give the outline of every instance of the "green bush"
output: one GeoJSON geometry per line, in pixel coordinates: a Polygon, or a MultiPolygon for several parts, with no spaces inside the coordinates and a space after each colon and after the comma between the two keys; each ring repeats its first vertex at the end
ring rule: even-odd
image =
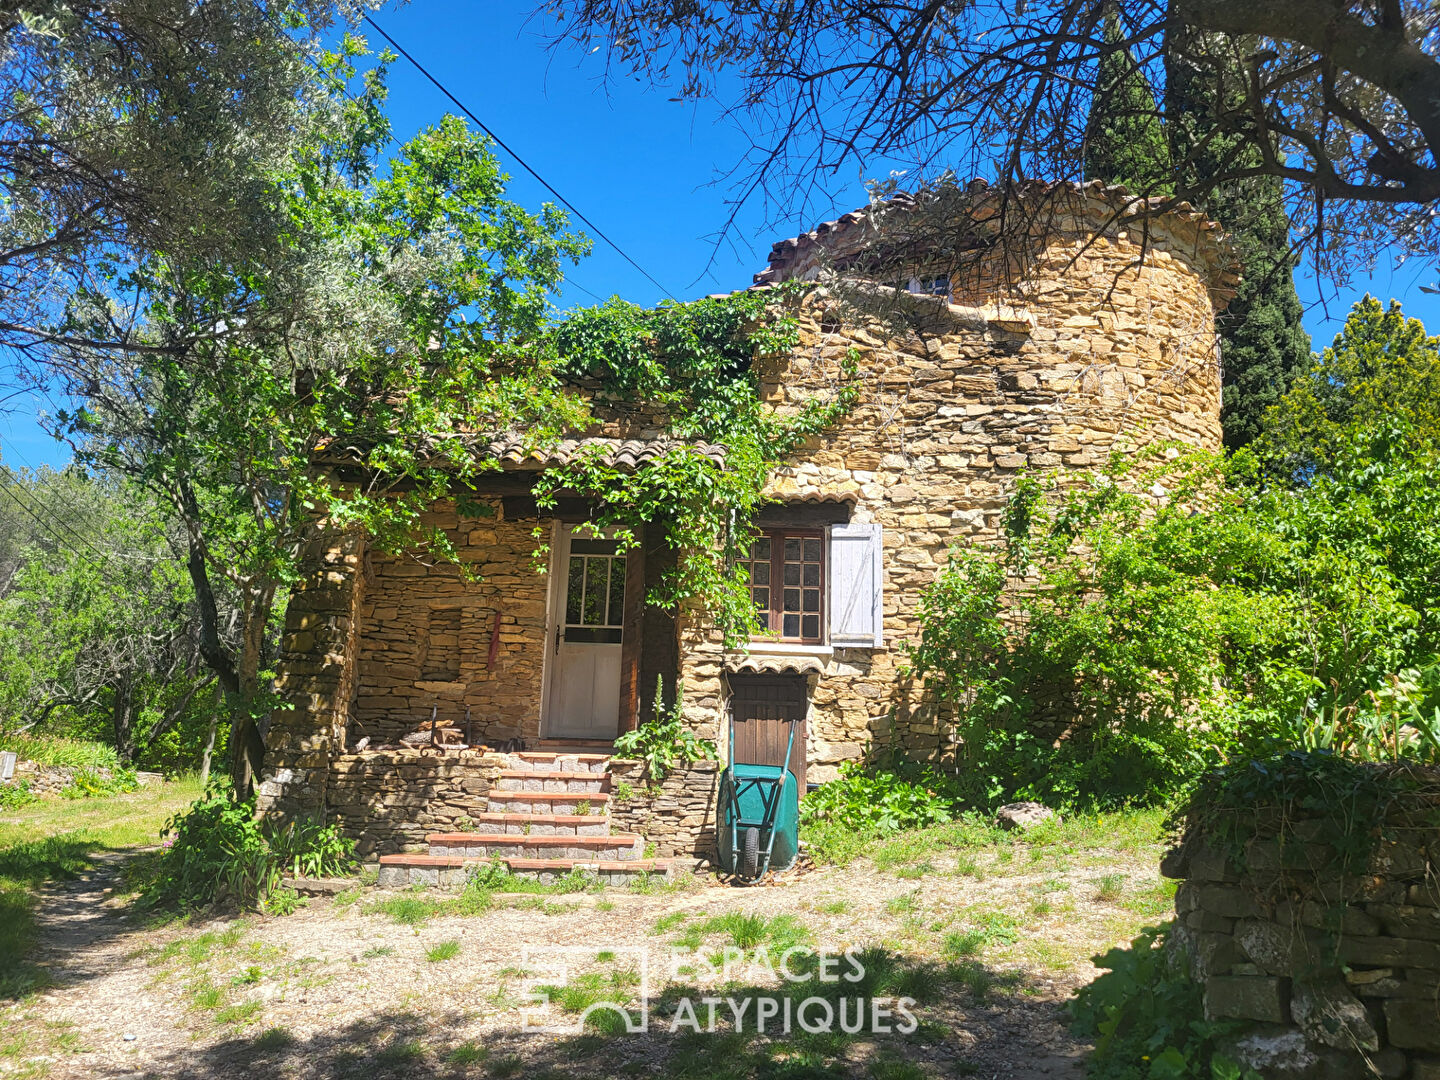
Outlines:
{"type": "Polygon", "coordinates": [[[37,801],[37,796],[32,792],[28,781],[23,780],[0,786],[0,810],[15,810],[37,801]]]}
{"type": "Polygon", "coordinates": [[[956,775],[966,779],[965,801],[976,806],[1019,797],[1072,808],[1167,804],[1214,766],[1284,747],[1328,748],[1363,759],[1440,758],[1440,679],[1431,666],[1440,646],[1440,528],[1440,488],[1433,483],[1438,459],[1397,422],[1339,436],[1325,471],[1281,482],[1247,451],[1228,457],[1168,445],[1116,457],[1089,480],[1020,477],[1008,506],[1004,545],[959,547],[922,597],[920,638],[909,646],[911,670],[934,696],[952,729],[956,775]]]}
{"type": "Polygon", "coordinates": [[[0,750],[16,752],[20,759],[43,765],[88,769],[114,769],[120,765],[116,750],[102,743],[85,740],[45,737],[29,734],[0,733],[0,750]]]}
{"type": "Polygon", "coordinates": [[[81,768],[74,773],[70,785],[61,791],[61,795],[69,799],[77,799],[97,797],[106,797],[133,792],[140,787],[135,771],[118,765],[104,772],[91,768],[81,768]]]}
{"type": "Polygon", "coordinates": [[[809,794],[801,803],[801,820],[803,824],[825,823],[828,827],[873,835],[883,835],[906,829],[922,828],[950,820],[957,810],[958,796],[953,781],[929,767],[902,764],[891,768],[872,769],[862,765],[846,763],[840,766],[839,777],[809,794]]]}
{"type": "Polygon", "coordinates": [[[651,783],[658,783],[679,764],[711,759],[717,755],[714,744],[695,735],[683,718],[683,689],[677,684],[676,701],[668,709],[663,702],[663,678],[657,677],[654,705],[656,717],[632,731],[623,733],[614,740],[614,749],[618,755],[639,758],[644,762],[646,775],[651,783]]]}
{"type": "Polygon", "coordinates": [[[276,889],[286,869],[305,877],[345,873],[352,865],[353,842],[341,837],[335,827],[315,824],[296,825],[268,837],[255,815],[254,800],[237,800],[230,791],[213,788],[187,810],[167,821],[164,832],[175,834],[160,859],[154,878],[143,887],[149,901],[189,909],[227,898],[246,908],[260,904],[276,889]]]}
{"type": "Polygon", "coordinates": [[[1183,960],[1167,948],[1168,929],[1148,928],[1126,948],[1115,948],[1093,961],[1106,972],[1078,991],[1071,1005],[1076,1033],[1096,1042],[1087,1071],[1097,1080],[1260,1080],[1259,1074],[1239,1067],[1215,1052],[1216,1039],[1237,1025],[1204,1021],[1202,986],[1190,978],[1183,960]]]}

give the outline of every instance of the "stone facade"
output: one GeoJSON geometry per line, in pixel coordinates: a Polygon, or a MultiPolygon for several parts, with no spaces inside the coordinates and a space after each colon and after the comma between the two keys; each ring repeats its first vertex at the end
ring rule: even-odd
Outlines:
{"type": "Polygon", "coordinates": [[[715,816],[720,764],[713,761],[702,761],[670,771],[655,791],[647,790],[643,777],[643,763],[633,760],[615,759],[609,764],[613,786],[610,816],[615,831],[638,833],[645,837],[659,857],[677,857],[713,861],[717,849],[715,816]],[[615,793],[623,782],[634,794],[623,801],[615,793]]]}
{"type": "MultiPolygon", "coordinates": [[[[838,762],[859,757],[866,746],[896,746],[913,756],[935,756],[947,746],[945,725],[917,686],[904,676],[900,643],[918,636],[918,598],[958,541],[999,541],[1001,517],[1018,471],[1081,469],[1102,465],[1112,451],[1170,439],[1213,450],[1221,447],[1219,357],[1214,330],[1215,304],[1224,298],[1211,265],[1196,255],[1198,224],[1187,220],[1152,226],[1143,263],[1139,239],[1105,226],[1105,204],[1097,204],[1047,236],[1019,290],[994,286],[946,297],[911,294],[835,276],[813,288],[797,306],[801,342],[791,354],[762,361],[764,396],[778,408],[793,408],[806,398],[833,392],[847,354],[858,356],[862,400],[835,431],[815,439],[772,477],[769,492],[787,504],[847,503],[849,520],[883,527],[883,648],[816,650],[803,658],[790,648],[769,661],[810,675],[809,780],[830,779],[838,762]]],[[[700,621],[683,627],[682,663],[687,716],[706,737],[717,738],[725,700],[725,673],[747,664],[700,621]]],[[[787,255],[786,269],[800,274],[814,265],[787,255]]]]}
{"type": "Polygon", "coordinates": [[[465,580],[457,568],[374,551],[366,561],[358,660],[358,689],[351,716],[349,743],[367,736],[376,744],[393,742],[429,720],[433,706],[439,718],[463,727],[468,707],[477,740],[538,739],[545,644],[547,577],[535,571],[535,530],[541,519],[508,517],[502,500],[489,501],[490,516],[461,518],[450,505],[440,505],[424,524],[443,531],[457,550],[461,562],[475,571],[479,580],[465,580]]]}
{"type": "Polygon", "coordinates": [[[1367,834],[1383,835],[1362,872],[1341,877],[1320,823],[1295,810],[1286,827],[1292,837],[1314,837],[1316,841],[1282,844],[1271,835],[1252,840],[1237,860],[1195,835],[1166,859],[1164,873],[1184,880],[1176,892],[1176,925],[1170,945],[1186,958],[1191,976],[1203,985],[1206,1016],[1242,1022],[1242,1029],[1220,1048],[1232,1058],[1270,1078],[1363,1078],[1431,1080],[1440,1076],[1440,795],[1398,804],[1382,822],[1364,822],[1367,834]]]}

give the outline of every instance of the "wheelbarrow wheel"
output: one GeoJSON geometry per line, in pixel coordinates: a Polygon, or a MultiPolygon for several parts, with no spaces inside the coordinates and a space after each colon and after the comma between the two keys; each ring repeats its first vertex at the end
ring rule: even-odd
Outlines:
{"type": "Polygon", "coordinates": [[[744,830],[742,840],[741,876],[753,880],[759,876],[760,850],[759,828],[751,827],[744,830]]]}

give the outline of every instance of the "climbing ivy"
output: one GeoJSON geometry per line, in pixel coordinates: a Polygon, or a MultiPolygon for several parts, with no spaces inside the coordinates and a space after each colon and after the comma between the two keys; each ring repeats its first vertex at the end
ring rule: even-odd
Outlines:
{"type": "Polygon", "coordinates": [[[781,411],[762,401],[754,360],[788,353],[800,340],[791,302],[805,287],[794,286],[645,308],[615,298],[602,305],[573,313],[551,336],[559,371],[569,378],[597,384],[595,399],[655,410],[669,437],[682,444],[632,471],[606,462],[601,448],[546,473],[534,488],[540,507],[553,508],[559,492],[569,490],[593,500],[595,528],[611,530],[624,551],[636,545],[645,526],[655,526],[678,559],[646,599],[659,607],[697,600],[724,633],[727,645],[745,641],[755,625],[745,569],[737,563],[756,533],[751,523],[771,471],[808,437],[832,426],[858,399],[857,354],[847,355],[836,389],[781,411]],[[723,465],[696,448],[701,442],[723,446],[723,465]]]}

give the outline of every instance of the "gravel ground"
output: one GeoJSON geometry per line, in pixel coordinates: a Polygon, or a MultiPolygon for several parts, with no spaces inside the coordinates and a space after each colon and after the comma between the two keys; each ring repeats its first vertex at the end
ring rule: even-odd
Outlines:
{"type": "MultiPolygon", "coordinates": [[[[1068,1032],[1065,1002],[1096,973],[1088,957],[1127,940],[1167,910],[1170,892],[1156,875],[1158,844],[1107,847],[1103,841],[901,852],[902,857],[792,872],[763,887],[737,888],[706,877],[648,895],[615,890],[600,895],[498,896],[495,907],[479,915],[439,914],[412,927],[376,906],[401,894],[365,890],[358,898],[314,899],[291,915],[218,918],[147,927],[127,916],[114,859],[102,860],[84,878],[55,886],[43,897],[40,961],[52,971],[54,986],[0,1013],[0,1075],[67,1077],[367,1077],[850,1076],[902,1080],[941,1076],[1079,1079],[1087,1047],[1068,1032]],[[751,923],[776,951],[798,934],[821,951],[883,946],[911,976],[918,1031],[849,1037],[779,1036],[734,1035],[722,1005],[715,1034],[688,1034],[667,988],[675,948],[700,942],[718,949],[734,938],[706,922],[727,913],[762,916],[751,923]],[[535,1033],[524,1030],[524,1015],[573,1024],[574,1012],[526,1009],[527,979],[540,977],[559,954],[575,973],[633,1008],[649,1001],[648,1033],[535,1033]],[[647,996],[634,983],[643,959],[647,996]]],[[[752,953],[726,986],[685,969],[677,974],[705,1023],[699,998],[707,993],[739,998],[777,986],[752,953]]]]}

